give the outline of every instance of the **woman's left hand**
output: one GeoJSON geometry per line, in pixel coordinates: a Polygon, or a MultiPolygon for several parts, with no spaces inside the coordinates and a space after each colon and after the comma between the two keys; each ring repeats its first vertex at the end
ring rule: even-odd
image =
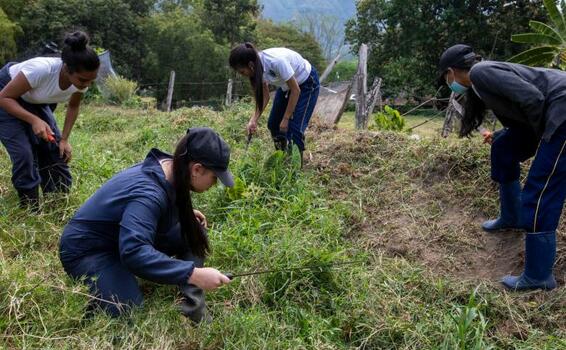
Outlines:
{"type": "Polygon", "coordinates": [[[59,143],[59,145],[60,157],[67,163],[71,161],[72,157],[72,148],[70,144],[69,144],[67,140],[61,139],[59,143]]]}
{"type": "Polygon", "coordinates": [[[199,210],[193,209],[194,214],[197,220],[203,227],[208,228],[207,223],[207,221],[205,215],[201,212],[199,210]]]}
{"type": "Polygon", "coordinates": [[[279,127],[281,133],[287,133],[288,129],[289,119],[283,118],[283,119],[280,124],[279,127]]]}

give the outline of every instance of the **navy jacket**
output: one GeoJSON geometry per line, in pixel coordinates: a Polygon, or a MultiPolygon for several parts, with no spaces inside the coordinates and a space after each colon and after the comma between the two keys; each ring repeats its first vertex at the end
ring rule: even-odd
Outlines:
{"type": "Polygon", "coordinates": [[[557,129],[566,119],[566,72],[552,69],[536,68],[511,63],[491,61],[484,61],[473,66],[470,72],[470,77],[475,91],[484,102],[488,109],[492,109],[495,114],[504,126],[509,127],[517,126],[530,127],[538,137],[543,137],[547,142],[557,129]]]}
{"type": "Polygon", "coordinates": [[[186,284],[194,268],[193,262],[174,259],[169,255],[182,254],[187,250],[181,238],[175,200],[174,188],[165,178],[159,160],[172,157],[156,149],[152,149],[143,162],[121,172],[113,177],[94,193],[78,211],[65,228],[61,241],[61,256],[67,259],[77,259],[93,253],[107,252],[119,256],[123,264],[137,276],[157,283],[178,285],[186,284]]]}

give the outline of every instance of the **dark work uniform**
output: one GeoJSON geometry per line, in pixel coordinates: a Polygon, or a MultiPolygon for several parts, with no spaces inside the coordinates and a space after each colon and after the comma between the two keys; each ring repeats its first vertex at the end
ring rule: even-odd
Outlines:
{"type": "Polygon", "coordinates": [[[74,278],[86,277],[86,281],[92,294],[109,302],[100,301],[96,303],[113,315],[119,315],[126,306],[141,305],[143,298],[135,276],[158,283],[186,287],[195,266],[202,266],[202,259],[192,259],[181,235],[175,202],[175,195],[173,187],[166,179],[158,160],[172,157],[154,148],[147,156],[144,162],[127,169],[116,175],[103,185],[78,211],[65,228],[60,243],[60,258],[67,273],[74,278]],[[170,258],[174,255],[187,260],[170,258]]]}
{"type": "Polygon", "coordinates": [[[486,61],[477,64],[470,70],[470,77],[475,92],[506,128],[495,137],[491,148],[492,177],[494,181],[503,184],[518,180],[520,175],[520,162],[535,156],[522,192],[521,200],[522,206],[521,214],[523,227],[529,232],[556,231],[566,195],[566,72],[551,69],[535,68],[510,63],[486,61]]]}
{"type": "MultiPolygon", "coordinates": [[[[60,156],[59,147],[55,144],[47,142],[34,135],[31,125],[9,114],[0,107],[0,140],[5,147],[12,161],[12,182],[20,196],[37,197],[37,189],[40,184],[44,193],[57,191],[66,192],[71,187],[72,179],[68,166],[60,156]]],[[[18,102],[24,109],[37,116],[47,123],[55,134],[55,139],[60,141],[61,133],[57,126],[52,110],[48,104],[31,104],[20,98],[18,102]]],[[[13,64],[8,64],[0,70],[0,90],[4,88],[11,80],[8,68],[13,64]]]]}

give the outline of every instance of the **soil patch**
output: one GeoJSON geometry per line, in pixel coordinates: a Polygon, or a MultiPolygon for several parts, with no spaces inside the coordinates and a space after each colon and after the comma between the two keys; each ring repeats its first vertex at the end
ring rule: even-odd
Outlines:
{"type": "MultiPolygon", "coordinates": [[[[306,167],[314,172],[336,201],[346,202],[354,207],[355,214],[350,220],[349,238],[369,249],[378,250],[391,257],[398,256],[420,264],[435,275],[442,274],[464,280],[497,282],[503,275],[521,273],[524,259],[524,234],[515,230],[493,234],[483,232],[480,226],[483,221],[498,214],[498,190],[489,178],[489,160],[487,148],[478,142],[435,140],[416,141],[403,134],[371,132],[358,133],[347,130],[314,127],[309,135],[311,144],[306,167]]],[[[564,284],[566,272],[566,228],[563,222],[559,229],[557,261],[554,272],[560,284],[564,284]]]]}

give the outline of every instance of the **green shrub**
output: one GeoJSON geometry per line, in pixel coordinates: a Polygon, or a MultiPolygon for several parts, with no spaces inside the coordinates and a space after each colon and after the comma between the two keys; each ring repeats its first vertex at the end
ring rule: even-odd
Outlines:
{"type": "Polygon", "coordinates": [[[83,97],[83,101],[86,103],[100,103],[103,99],[102,93],[101,93],[100,89],[96,83],[93,83],[86,92],[83,97]]]}
{"type": "Polygon", "coordinates": [[[105,79],[104,89],[102,89],[104,98],[107,103],[119,105],[130,106],[135,106],[137,105],[136,101],[140,99],[137,98],[136,91],[138,90],[138,86],[137,82],[129,80],[123,77],[119,76],[112,77],[112,76],[105,79]]]}
{"type": "Polygon", "coordinates": [[[374,121],[375,125],[373,127],[380,130],[401,131],[404,129],[406,122],[404,117],[402,117],[399,111],[388,106],[385,106],[384,111],[374,114],[374,121]]]}

